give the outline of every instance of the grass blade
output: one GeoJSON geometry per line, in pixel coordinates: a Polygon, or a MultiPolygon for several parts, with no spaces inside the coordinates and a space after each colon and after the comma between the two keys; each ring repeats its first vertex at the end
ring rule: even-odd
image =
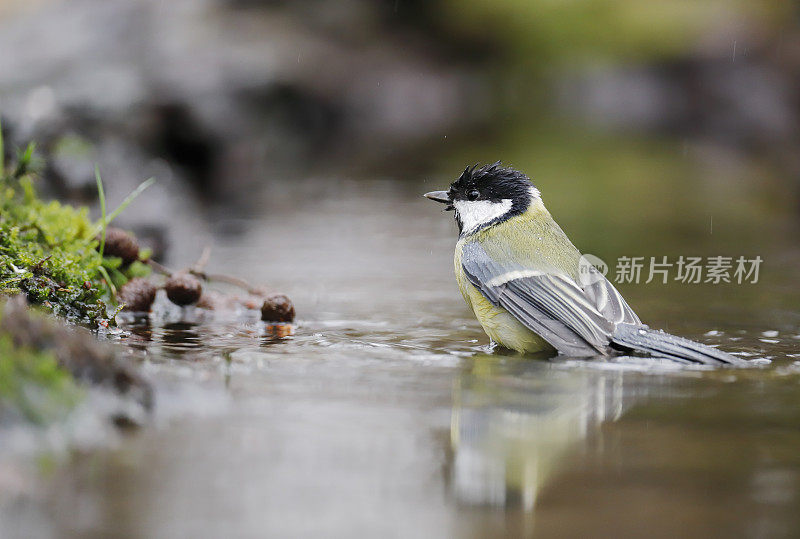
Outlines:
{"type": "Polygon", "coordinates": [[[112,280],[105,267],[101,265],[98,269],[104,279],[109,290],[112,303],[116,303],[116,297],[117,291],[115,286],[112,280]]]}
{"type": "Polygon", "coordinates": [[[35,142],[30,142],[23,151],[19,151],[17,159],[17,164],[13,174],[13,178],[20,179],[31,170],[33,163],[36,146],[35,142]]]}
{"type": "Polygon", "coordinates": [[[145,190],[152,185],[156,181],[155,178],[150,178],[141,183],[134,191],[130,193],[114,211],[107,215],[105,212],[105,201],[102,195],[102,187],[98,176],[98,189],[101,194],[101,209],[103,212],[101,221],[98,224],[95,230],[95,235],[99,234],[102,230],[104,238],[106,227],[145,190]]]}
{"type": "Polygon", "coordinates": [[[0,179],[4,176],[5,171],[4,148],[4,143],[2,129],[2,120],[0,117],[0,179]]]}
{"type": "Polygon", "coordinates": [[[94,234],[101,233],[100,246],[99,252],[102,260],[104,250],[107,224],[106,207],[106,203],[102,181],[99,171],[99,167],[95,166],[95,175],[98,191],[99,200],[101,208],[101,229],[94,234]]]}

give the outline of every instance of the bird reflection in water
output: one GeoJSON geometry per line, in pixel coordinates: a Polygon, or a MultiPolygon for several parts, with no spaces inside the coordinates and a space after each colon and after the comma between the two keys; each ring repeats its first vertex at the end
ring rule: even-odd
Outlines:
{"type": "Polygon", "coordinates": [[[470,367],[454,383],[451,425],[452,462],[449,467],[450,486],[457,500],[463,504],[473,506],[513,507],[532,512],[539,491],[557,469],[564,456],[590,437],[603,422],[617,420],[629,404],[623,392],[623,372],[619,370],[583,369],[564,368],[552,362],[524,360],[492,355],[479,355],[474,358],[470,367]]]}

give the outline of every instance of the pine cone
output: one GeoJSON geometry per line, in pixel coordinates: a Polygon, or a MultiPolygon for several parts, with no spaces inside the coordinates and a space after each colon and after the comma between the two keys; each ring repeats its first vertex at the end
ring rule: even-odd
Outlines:
{"type": "Polygon", "coordinates": [[[293,322],[295,315],[295,310],[291,301],[285,294],[272,294],[265,298],[261,309],[262,315],[261,320],[271,322],[293,322]]]}
{"type": "Polygon", "coordinates": [[[137,260],[138,260],[140,247],[136,239],[130,234],[119,228],[110,227],[106,229],[106,234],[104,250],[104,255],[118,257],[122,259],[123,265],[128,265],[137,260]]]}
{"type": "Polygon", "coordinates": [[[178,305],[183,306],[195,303],[202,297],[202,286],[199,279],[187,272],[182,272],[173,273],[166,282],[164,286],[169,300],[178,305]]]}
{"type": "Polygon", "coordinates": [[[117,295],[118,301],[125,304],[124,310],[138,312],[149,312],[155,299],[157,290],[156,286],[147,280],[142,278],[135,278],[129,281],[118,290],[117,295]]]}

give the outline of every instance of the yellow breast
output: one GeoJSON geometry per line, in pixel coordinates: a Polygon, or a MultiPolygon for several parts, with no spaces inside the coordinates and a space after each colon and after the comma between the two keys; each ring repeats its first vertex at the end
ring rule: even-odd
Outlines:
{"type": "Polygon", "coordinates": [[[467,305],[471,308],[477,319],[490,339],[502,346],[523,353],[529,353],[547,351],[554,351],[553,347],[535,333],[519,322],[516,318],[503,308],[494,306],[481,292],[470,283],[465,274],[461,262],[461,257],[464,239],[460,239],[456,247],[454,261],[457,283],[467,305]]]}

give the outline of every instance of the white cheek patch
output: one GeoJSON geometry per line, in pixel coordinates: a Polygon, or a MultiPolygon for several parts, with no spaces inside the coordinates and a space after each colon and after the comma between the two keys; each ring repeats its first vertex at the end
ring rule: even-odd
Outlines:
{"type": "Polygon", "coordinates": [[[504,215],[512,209],[512,199],[504,199],[499,202],[493,202],[484,200],[480,201],[456,201],[453,205],[462,224],[463,234],[467,234],[488,223],[504,215]]]}

